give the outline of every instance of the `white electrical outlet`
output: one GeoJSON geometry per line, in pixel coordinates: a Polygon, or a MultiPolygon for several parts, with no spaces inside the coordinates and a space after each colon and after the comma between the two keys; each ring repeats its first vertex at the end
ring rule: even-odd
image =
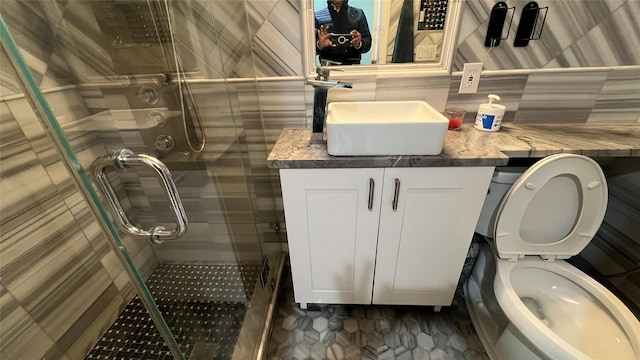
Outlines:
{"type": "Polygon", "coordinates": [[[477,91],[478,85],[483,64],[481,63],[465,63],[464,65],[462,78],[460,83],[459,92],[460,94],[471,93],[476,93],[477,91]]]}

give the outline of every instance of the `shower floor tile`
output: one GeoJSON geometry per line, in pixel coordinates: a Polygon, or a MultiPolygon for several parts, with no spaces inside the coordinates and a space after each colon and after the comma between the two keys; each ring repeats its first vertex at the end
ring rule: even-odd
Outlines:
{"type": "Polygon", "coordinates": [[[283,286],[279,300],[278,310],[273,322],[267,355],[267,360],[338,359],[396,359],[410,360],[445,359],[484,360],[488,358],[472,324],[464,303],[464,299],[461,287],[458,288],[452,306],[442,308],[441,312],[434,312],[432,307],[408,306],[320,305],[302,311],[294,301],[290,271],[283,276],[283,286]]]}
{"type": "MultiPolygon", "coordinates": [[[[230,359],[234,349],[252,292],[260,270],[260,265],[195,265],[167,264],[158,266],[147,283],[160,310],[186,357],[193,360],[206,359],[230,359]]],[[[135,297],[125,308],[120,315],[98,342],[85,359],[113,359],[168,360],[173,358],[139,298],[135,297]]]]}

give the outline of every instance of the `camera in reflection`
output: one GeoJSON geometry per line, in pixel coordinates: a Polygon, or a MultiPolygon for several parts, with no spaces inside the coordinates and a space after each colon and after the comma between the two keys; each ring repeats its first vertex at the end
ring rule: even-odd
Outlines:
{"type": "Polygon", "coordinates": [[[351,34],[332,34],[331,39],[332,43],[340,47],[350,46],[350,43],[353,37],[351,34]]]}

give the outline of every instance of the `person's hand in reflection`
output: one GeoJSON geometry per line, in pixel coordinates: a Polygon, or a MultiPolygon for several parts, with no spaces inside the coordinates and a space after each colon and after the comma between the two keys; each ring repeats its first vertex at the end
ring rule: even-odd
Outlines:
{"type": "Polygon", "coordinates": [[[350,34],[352,37],[352,39],[350,43],[352,47],[353,47],[356,49],[360,49],[362,45],[362,37],[360,33],[356,30],[355,29],[351,31],[350,34]]]}
{"type": "Polygon", "coordinates": [[[331,39],[332,35],[333,34],[328,32],[328,26],[321,25],[319,29],[317,31],[317,35],[318,39],[317,44],[318,49],[322,50],[328,47],[336,47],[336,45],[332,43],[331,39]]]}

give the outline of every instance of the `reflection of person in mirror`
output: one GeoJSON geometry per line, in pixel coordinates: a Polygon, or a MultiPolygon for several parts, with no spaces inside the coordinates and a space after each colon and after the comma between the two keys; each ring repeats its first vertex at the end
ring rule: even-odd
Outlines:
{"type": "Polygon", "coordinates": [[[348,0],[327,0],[328,6],[315,12],[315,27],[317,31],[316,41],[316,49],[321,61],[328,60],[346,65],[356,64],[360,64],[361,58],[361,54],[368,52],[371,47],[371,35],[365,15],[362,9],[352,7],[348,5],[348,0]]]}

